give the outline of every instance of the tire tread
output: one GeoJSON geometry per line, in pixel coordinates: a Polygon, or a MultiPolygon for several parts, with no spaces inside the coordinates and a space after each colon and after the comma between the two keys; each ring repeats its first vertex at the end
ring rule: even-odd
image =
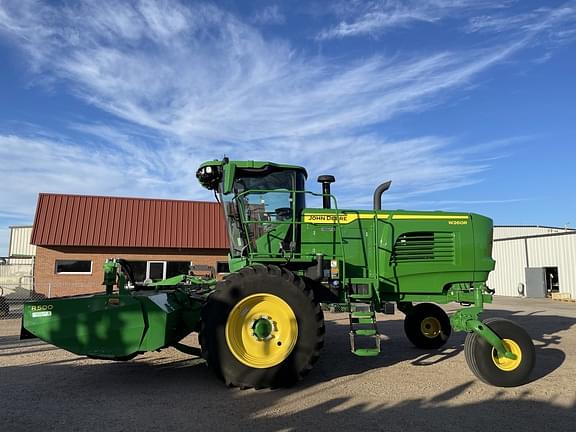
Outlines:
{"type": "Polygon", "coordinates": [[[210,352],[208,336],[210,329],[206,326],[211,320],[211,314],[216,313],[214,305],[219,301],[224,301],[225,294],[235,286],[240,286],[245,278],[258,275],[280,277],[290,284],[297,290],[311,303],[313,310],[313,316],[317,327],[315,344],[309,355],[308,361],[297,370],[295,381],[286,384],[290,385],[300,380],[311,370],[318,359],[324,343],[325,327],[322,310],[319,303],[315,301],[313,292],[302,279],[290,271],[275,265],[265,266],[261,264],[254,264],[229,275],[222,281],[218,283],[215,289],[202,309],[201,314],[201,328],[199,338],[202,349],[202,356],[207,362],[209,368],[229,386],[238,387],[242,389],[275,387],[267,383],[247,382],[243,378],[224,376],[217,356],[210,352]]]}

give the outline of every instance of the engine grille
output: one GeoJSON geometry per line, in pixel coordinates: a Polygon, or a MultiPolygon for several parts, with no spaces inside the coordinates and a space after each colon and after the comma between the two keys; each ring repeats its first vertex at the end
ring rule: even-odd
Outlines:
{"type": "Polygon", "coordinates": [[[391,257],[391,263],[421,262],[454,262],[454,232],[409,232],[399,236],[395,243],[391,257]]]}

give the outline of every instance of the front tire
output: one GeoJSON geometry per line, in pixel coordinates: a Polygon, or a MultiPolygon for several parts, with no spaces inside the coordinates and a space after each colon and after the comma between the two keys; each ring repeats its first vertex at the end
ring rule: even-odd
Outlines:
{"type": "Polygon", "coordinates": [[[449,318],[444,310],[435,304],[429,303],[422,303],[416,305],[407,312],[404,322],[404,327],[405,333],[408,338],[416,347],[424,349],[436,349],[442,347],[447,341],[451,333],[451,327],[449,318]]]}
{"type": "Polygon", "coordinates": [[[224,281],[220,282],[202,310],[202,328],[200,337],[203,353],[211,369],[225,381],[227,385],[249,388],[287,387],[300,380],[312,367],[319,356],[325,332],[322,312],[311,291],[302,280],[290,272],[275,266],[253,265],[230,275],[224,281]]]}
{"type": "Polygon", "coordinates": [[[467,363],[474,374],[485,383],[499,387],[513,387],[522,385],[527,383],[535,363],[535,349],[532,341],[526,331],[511,321],[498,318],[493,318],[482,321],[487,326],[503,340],[505,346],[518,357],[514,360],[498,355],[497,351],[483,338],[474,332],[468,334],[465,341],[464,350],[467,363]]]}

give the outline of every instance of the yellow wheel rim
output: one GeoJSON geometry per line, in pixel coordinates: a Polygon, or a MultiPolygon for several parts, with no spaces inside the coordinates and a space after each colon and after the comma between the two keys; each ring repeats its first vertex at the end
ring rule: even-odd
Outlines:
{"type": "Polygon", "coordinates": [[[424,336],[431,339],[437,337],[441,332],[441,323],[437,318],[433,317],[427,317],[422,320],[421,325],[421,331],[424,336]]]}
{"type": "Polygon", "coordinates": [[[492,349],[492,359],[495,365],[500,369],[504,371],[509,372],[514,370],[518,368],[522,361],[522,352],[519,345],[514,341],[510,339],[502,339],[504,345],[506,349],[516,355],[516,359],[513,360],[503,356],[500,356],[495,348],[492,349]]]}
{"type": "Polygon", "coordinates": [[[298,333],[298,327],[295,315],[291,307],[282,299],[274,295],[261,293],[248,296],[236,304],[230,313],[225,328],[225,336],[228,347],[237,360],[247,366],[254,368],[268,368],[278,365],[288,357],[296,344],[298,333]]]}

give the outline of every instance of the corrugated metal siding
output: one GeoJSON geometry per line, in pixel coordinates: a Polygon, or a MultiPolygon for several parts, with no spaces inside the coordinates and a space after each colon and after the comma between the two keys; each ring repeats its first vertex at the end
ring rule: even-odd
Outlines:
{"type": "Polygon", "coordinates": [[[529,260],[530,267],[558,267],[558,276],[560,292],[566,293],[570,293],[572,298],[576,300],[576,234],[568,235],[532,238],[527,239],[529,260]]]}
{"type": "Polygon", "coordinates": [[[35,256],[36,247],[30,243],[31,239],[32,231],[32,226],[14,226],[10,228],[9,256],[26,256],[28,257],[35,256]]]}
{"type": "Polygon", "coordinates": [[[37,207],[32,237],[32,244],[46,246],[92,246],[218,249],[227,249],[227,238],[222,209],[217,203],[154,199],[50,194],[40,194],[37,207]]]}
{"type": "Polygon", "coordinates": [[[518,296],[518,283],[525,284],[525,277],[524,270],[526,266],[525,247],[523,238],[518,240],[510,240],[495,242],[492,255],[496,262],[495,270],[490,273],[488,281],[488,286],[496,290],[496,295],[513,296],[518,296]]]}
{"type": "Polygon", "coordinates": [[[496,289],[496,293],[500,295],[513,296],[518,296],[517,288],[519,283],[525,284],[525,269],[528,263],[528,267],[558,267],[558,275],[560,286],[560,292],[570,293],[572,298],[576,300],[576,234],[555,235],[540,237],[527,237],[523,239],[494,241],[493,256],[496,261],[496,268],[490,275],[488,281],[489,286],[496,289]]]}
{"type": "Polygon", "coordinates": [[[519,237],[537,235],[548,234],[567,231],[563,228],[547,227],[537,226],[494,226],[494,239],[498,239],[515,237],[519,237]]]}

